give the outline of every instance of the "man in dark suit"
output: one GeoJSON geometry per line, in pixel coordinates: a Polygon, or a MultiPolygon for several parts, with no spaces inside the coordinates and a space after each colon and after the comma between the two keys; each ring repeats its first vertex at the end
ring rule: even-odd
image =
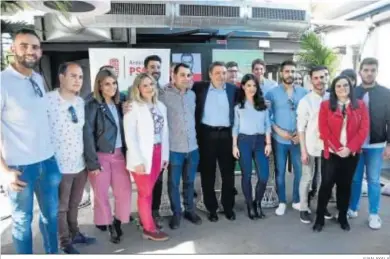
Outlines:
{"type": "Polygon", "coordinates": [[[234,109],[236,90],[236,86],[226,83],[226,78],[227,70],[224,63],[220,62],[213,62],[209,68],[209,75],[212,82],[198,82],[194,83],[193,90],[196,95],[196,109],[195,114],[197,135],[200,154],[200,165],[201,181],[204,203],[208,211],[208,219],[213,222],[218,221],[217,211],[218,207],[218,203],[215,192],[214,187],[216,175],[216,164],[218,160],[222,179],[222,195],[221,199],[226,218],[230,220],[235,220],[234,203],[234,159],[232,153],[232,129],[234,117],[234,109]]]}

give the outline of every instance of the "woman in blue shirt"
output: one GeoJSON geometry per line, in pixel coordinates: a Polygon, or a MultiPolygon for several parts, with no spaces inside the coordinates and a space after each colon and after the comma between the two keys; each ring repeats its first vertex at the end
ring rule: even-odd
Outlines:
{"type": "Polygon", "coordinates": [[[268,110],[261,90],[257,79],[251,74],[246,74],[242,79],[241,86],[239,90],[237,102],[239,103],[235,106],[235,113],[234,124],[232,133],[233,137],[233,155],[239,162],[242,173],[242,190],[244,194],[247,205],[248,215],[250,219],[262,218],[265,216],[261,207],[261,203],[266,187],[269,175],[269,164],[268,157],[272,151],[271,142],[271,128],[268,110]],[[253,201],[251,180],[252,172],[252,159],[254,160],[256,173],[258,178],[256,189],[255,200],[253,201]]]}

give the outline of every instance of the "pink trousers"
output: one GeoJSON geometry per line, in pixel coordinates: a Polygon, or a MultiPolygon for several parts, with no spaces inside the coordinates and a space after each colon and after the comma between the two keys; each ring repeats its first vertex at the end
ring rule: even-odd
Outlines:
{"type": "Polygon", "coordinates": [[[95,225],[110,225],[113,221],[112,211],[109,200],[109,189],[111,186],[114,197],[114,216],[123,223],[128,223],[131,211],[131,183],[130,176],[126,168],[126,161],[120,148],[116,149],[115,150],[114,154],[104,153],[98,153],[98,158],[103,170],[98,175],[89,174],[89,179],[94,195],[94,207],[93,205],[94,221],[95,225]]]}
{"type": "Polygon", "coordinates": [[[152,215],[152,194],[154,186],[158,178],[161,171],[161,144],[154,145],[151,170],[150,174],[140,174],[132,172],[133,177],[135,182],[137,186],[138,194],[138,198],[137,203],[139,216],[142,223],[143,227],[146,231],[152,232],[156,231],[156,227],[152,215]]]}

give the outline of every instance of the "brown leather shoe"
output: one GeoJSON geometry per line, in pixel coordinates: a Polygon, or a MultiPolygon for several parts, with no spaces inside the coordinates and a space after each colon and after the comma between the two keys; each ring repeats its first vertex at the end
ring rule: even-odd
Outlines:
{"type": "Polygon", "coordinates": [[[157,230],[157,231],[152,232],[144,230],[143,231],[143,238],[146,239],[156,241],[165,241],[169,239],[169,237],[165,232],[157,230]]]}

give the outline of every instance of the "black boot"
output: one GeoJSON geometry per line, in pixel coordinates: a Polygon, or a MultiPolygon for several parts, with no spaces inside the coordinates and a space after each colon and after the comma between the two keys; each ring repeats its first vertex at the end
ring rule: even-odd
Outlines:
{"type": "Polygon", "coordinates": [[[123,232],[121,228],[121,221],[115,218],[114,217],[113,225],[116,232],[119,237],[121,237],[123,234],[123,232]]]}
{"type": "Polygon", "coordinates": [[[248,217],[252,220],[256,219],[256,215],[254,214],[256,214],[255,210],[256,212],[254,205],[253,207],[254,203],[248,202],[247,205],[247,213],[248,217]]]}
{"type": "Polygon", "coordinates": [[[321,232],[324,226],[324,216],[319,216],[317,215],[315,222],[313,226],[313,231],[316,232],[321,232]]]}
{"type": "Polygon", "coordinates": [[[256,219],[259,218],[258,207],[258,203],[255,199],[252,204],[253,204],[254,214],[256,219]]]}
{"type": "Polygon", "coordinates": [[[113,224],[112,224],[108,226],[108,230],[110,235],[110,242],[115,243],[113,244],[117,244],[120,243],[121,239],[114,224],[115,220],[114,220],[113,224]]]}
{"type": "Polygon", "coordinates": [[[260,219],[265,217],[265,215],[262,210],[262,200],[267,186],[267,182],[258,181],[256,188],[256,196],[257,210],[258,218],[260,218],[260,219]]]}
{"type": "Polygon", "coordinates": [[[105,225],[95,225],[96,227],[97,228],[101,230],[102,231],[107,231],[107,226],[105,225]]]}
{"type": "Polygon", "coordinates": [[[345,230],[343,231],[348,231],[350,230],[350,226],[347,219],[347,213],[345,212],[339,212],[339,215],[337,221],[339,222],[341,229],[345,230]]]}
{"type": "Polygon", "coordinates": [[[263,212],[261,204],[261,200],[258,204],[257,208],[258,210],[258,218],[261,219],[266,217],[266,216],[263,212]]]}

